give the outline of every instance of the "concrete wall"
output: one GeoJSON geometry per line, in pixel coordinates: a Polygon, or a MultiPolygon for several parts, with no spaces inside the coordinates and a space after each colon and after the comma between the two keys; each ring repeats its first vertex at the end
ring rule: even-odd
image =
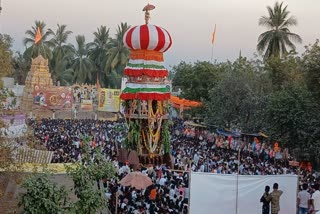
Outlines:
{"type": "MultiPolygon", "coordinates": [[[[3,214],[16,213],[20,213],[22,209],[18,207],[18,203],[20,199],[21,195],[25,190],[20,186],[21,184],[22,179],[20,178],[25,178],[30,173],[25,173],[21,174],[14,174],[10,176],[10,178],[7,177],[2,174],[0,174],[0,213],[3,214]]],[[[64,174],[58,174],[52,176],[52,181],[60,185],[64,185],[65,186],[67,190],[69,190],[73,187],[73,183],[72,179],[64,174]]],[[[76,196],[73,194],[69,194],[70,199],[74,201],[75,199],[76,201],[76,196]]]]}
{"type": "Polygon", "coordinates": [[[3,87],[6,88],[13,88],[14,86],[14,78],[8,77],[3,77],[2,79],[3,83],[3,87]]]}

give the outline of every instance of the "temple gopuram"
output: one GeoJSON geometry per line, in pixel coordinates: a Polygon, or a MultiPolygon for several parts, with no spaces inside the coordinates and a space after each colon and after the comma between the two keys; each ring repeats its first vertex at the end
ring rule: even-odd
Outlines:
{"type": "Polygon", "coordinates": [[[170,96],[170,87],[166,84],[168,80],[168,72],[164,65],[164,60],[163,53],[167,51],[172,45],[172,40],[168,31],[161,27],[155,25],[149,24],[150,15],[149,11],[155,8],[153,5],[148,4],[143,10],[145,13],[145,24],[138,26],[131,27],[124,35],[123,40],[125,46],[130,49],[129,61],[123,73],[127,76],[126,88],[122,92],[120,97],[123,101],[125,116],[129,128],[128,135],[124,143],[125,148],[131,151],[136,151],[139,157],[140,164],[159,164],[163,163],[170,164],[170,142],[168,116],[169,116],[168,107],[170,96]]]}
{"type": "MultiPolygon", "coordinates": [[[[41,88],[48,88],[53,87],[53,81],[52,83],[51,73],[49,72],[48,61],[48,60],[39,55],[39,56],[33,59],[32,60],[30,71],[28,72],[25,83],[25,87],[23,92],[22,103],[22,109],[28,116],[31,111],[34,115],[37,112],[33,103],[34,100],[33,93],[41,88]]],[[[42,113],[49,114],[47,115],[42,115],[42,117],[45,117],[50,116],[51,112],[47,112],[43,110],[41,110],[42,113]]]]}

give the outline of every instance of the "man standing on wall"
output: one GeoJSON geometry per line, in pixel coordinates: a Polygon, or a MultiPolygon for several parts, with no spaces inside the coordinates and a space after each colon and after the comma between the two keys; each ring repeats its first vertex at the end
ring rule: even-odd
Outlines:
{"type": "Polygon", "coordinates": [[[315,211],[311,214],[318,214],[316,213],[320,212],[320,197],[319,184],[315,184],[314,188],[315,190],[316,191],[312,194],[312,198],[311,199],[314,210],[315,211]]]}
{"type": "Polygon", "coordinates": [[[262,214],[269,214],[270,212],[270,201],[271,197],[269,192],[270,190],[270,186],[266,186],[265,189],[265,191],[260,200],[261,203],[263,203],[262,210],[262,214]]]}
{"type": "Polygon", "coordinates": [[[302,191],[299,192],[298,195],[297,201],[299,210],[299,214],[308,214],[309,206],[310,197],[310,193],[308,191],[307,193],[308,185],[309,184],[304,183],[302,187],[303,187],[302,191]]]}
{"type": "Polygon", "coordinates": [[[278,183],[274,183],[273,186],[273,193],[272,191],[270,195],[271,197],[271,213],[274,214],[278,214],[280,210],[280,198],[283,193],[283,191],[279,190],[278,189],[278,185],[279,187],[278,183]]]}

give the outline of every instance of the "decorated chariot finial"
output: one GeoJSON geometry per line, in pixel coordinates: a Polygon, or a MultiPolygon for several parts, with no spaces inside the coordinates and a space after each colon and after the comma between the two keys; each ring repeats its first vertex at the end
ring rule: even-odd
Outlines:
{"type": "Polygon", "coordinates": [[[143,9],[144,12],[145,10],[145,23],[148,24],[150,19],[150,15],[149,11],[155,9],[155,6],[148,3],[148,5],[146,5],[143,9]]]}

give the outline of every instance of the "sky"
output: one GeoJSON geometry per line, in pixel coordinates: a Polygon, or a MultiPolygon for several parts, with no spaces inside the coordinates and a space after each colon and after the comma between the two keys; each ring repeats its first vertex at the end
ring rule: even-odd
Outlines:
{"type": "MultiPolygon", "coordinates": [[[[14,38],[13,50],[23,52],[25,48],[22,42],[26,30],[31,28],[35,20],[40,20],[45,22],[48,28],[56,29],[57,24],[67,24],[69,30],[73,31],[69,41],[74,44],[74,37],[80,34],[85,35],[87,43],[93,39],[92,33],[101,25],[106,25],[110,30],[111,37],[115,34],[117,25],[124,21],[132,26],[144,24],[144,14],[141,9],[148,3],[155,5],[156,9],[152,11],[150,23],[163,27],[170,33],[174,44],[165,54],[165,64],[170,67],[182,61],[190,62],[210,60],[213,51],[213,59],[221,62],[229,60],[233,61],[238,57],[241,49],[242,56],[252,58],[256,52],[256,47],[258,36],[267,29],[258,25],[259,18],[267,13],[266,6],[274,6],[275,0],[173,0],[1,0],[3,9],[0,18],[0,33],[10,34],[14,38]],[[215,23],[217,27],[214,45],[210,44],[215,23]]],[[[299,53],[304,52],[304,46],[315,42],[320,36],[320,30],[318,30],[320,0],[288,0],[283,3],[288,5],[288,9],[298,21],[298,26],[290,28],[292,32],[301,36],[303,43],[296,45],[299,53]]]]}

